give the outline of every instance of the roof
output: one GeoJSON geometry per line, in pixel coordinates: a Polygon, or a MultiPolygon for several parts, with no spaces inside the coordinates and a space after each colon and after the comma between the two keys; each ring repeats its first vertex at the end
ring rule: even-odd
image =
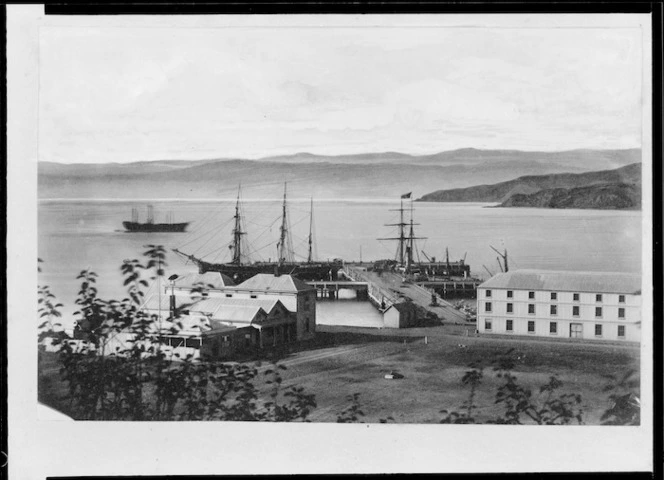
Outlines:
{"type": "Polygon", "coordinates": [[[234,286],[235,284],[230,277],[219,272],[208,272],[204,273],[191,273],[180,276],[174,281],[174,285],[179,288],[186,288],[190,289],[199,286],[212,289],[220,289],[229,286],[234,286]]]}
{"type": "Polygon", "coordinates": [[[535,290],[581,292],[629,294],[641,294],[641,275],[635,274],[612,272],[581,272],[534,270],[516,270],[498,274],[481,284],[478,288],[495,288],[523,290],[535,290]]]}
{"type": "MultiPolygon", "coordinates": [[[[141,307],[142,309],[153,310],[161,310],[167,313],[170,309],[170,295],[164,294],[152,293],[147,296],[141,307]]],[[[176,308],[180,308],[189,305],[193,302],[187,297],[175,296],[176,302],[176,308]]]]}
{"type": "Polygon", "coordinates": [[[193,304],[190,308],[191,311],[196,311],[201,312],[212,313],[219,309],[219,308],[226,307],[256,306],[262,308],[265,312],[270,313],[277,304],[281,304],[283,308],[287,310],[280,300],[276,298],[272,299],[231,298],[225,297],[208,297],[193,304]]]}
{"type": "Polygon", "coordinates": [[[394,308],[398,311],[403,313],[411,310],[415,307],[414,306],[413,302],[409,302],[408,301],[404,302],[400,302],[392,304],[388,309],[389,310],[390,308],[394,308]]]}
{"type": "Polygon", "coordinates": [[[230,326],[216,320],[210,320],[211,330],[202,333],[205,335],[212,335],[221,333],[230,332],[238,330],[238,327],[234,326],[230,326]]]}
{"type": "Polygon", "coordinates": [[[184,316],[178,318],[174,321],[170,321],[166,320],[159,323],[163,331],[169,331],[173,330],[173,334],[188,335],[197,334],[209,330],[211,327],[209,320],[184,315],[184,316]]]}
{"type": "Polygon", "coordinates": [[[245,289],[259,291],[297,292],[315,289],[315,288],[296,278],[290,275],[281,275],[277,276],[270,274],[257,274],[237,286],[238,289],[245,289]]]}
{"type": "Polygon", "coordinates": [[[265,311],[260,306],[238,305],[221,305],[212,315],[212,319],[220,321],[237,322],[251,324],[261,312],[265,315],[265,311]]]}

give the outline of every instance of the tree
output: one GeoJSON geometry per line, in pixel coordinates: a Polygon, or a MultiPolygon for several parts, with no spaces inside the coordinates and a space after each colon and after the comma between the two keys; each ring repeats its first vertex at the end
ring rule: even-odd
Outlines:
{"type": "MultiPolygon", "coordinates": [[[[205,358],[195,360],[192,354],[166,354],[162,339],[163,334],[177,334],[181,329],[181,311],[172,312],[167,322],[148,317],[141,309],[149,281],[161,282],[166,264],[163,246],[147,245],[145,265],[138,260],[127,260],[120,266],[128,296],[119,301],[99,299],[96,284],[98,275],[87,269],[77,276],[81,283],[76,302],[78,306],[77,338],[57,338],[54,342],[59,348],[57,355],[61,377],[67,385],[68,397],[67,413],[77,419],[96,420],[225,420],[248,421],[305,421],[316,405],[315,396],[296,386],[284,387],[281,374],[287,367],[276,363],[259,378],[257,366],[215,362],[205,358]],[[267,401],[259,400],[258,387],[265,385],[272,389],[267,401]]],[[[48,319],[41,324],[39,337],[52,336],[56,325],[50,320],[60,316],[55,298],[46,287],[39,287],[40,317],[48,319]]],[[[192,301],[201,297],[207,288],[202,285],[195,289],[192,301]]]]}

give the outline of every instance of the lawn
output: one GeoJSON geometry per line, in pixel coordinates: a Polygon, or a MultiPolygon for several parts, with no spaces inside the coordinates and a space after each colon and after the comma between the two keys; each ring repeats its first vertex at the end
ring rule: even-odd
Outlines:
{"type": "MultiPolygon", "coordinates": [[[[457,410],[468,397],[468,390],[460,381],[472,362],[484,366],[484,375],[475,400],[478,420],[486,421],[501,413],[495,402],[496,389],[500,383],[493,370],[492,361],[509,350],[515,362],[514,372],[520,384],[532,390],[536,398],[540,388],[554,374],[564,383],[559,392],[581,394],[584,424],[599,424],[602,412],[609,407],[608,394],[602,390],[608,382],[605,376],[611,374],[618,375],[630,369],[639,370],[639,351],[638,346],[522,340],[510,338],[450,335],[447,327],[400,330],[353,329],[326,327],[319,330],[317,341],[310,348],[285,354],[280,362],[288,368],[283,373],[284,385],[296,385],[315,395],[318,406],[309,417],[313,422],[335,422],[339,414],[351,404],[347,397],[358,392],[362,413],[360,420],[369,423],[378,422],[389,417],[399,423],[438,423],[443,416],[439,410],[457,410]],[[383,377],[392,370],[399,371],[405,378],[389,380],[383,377]]],[[[66,410],[66,386],[59,380],[54,356],[50,356],[40,367],[39,400],[59,410],[66,410]]],[[[266,386],[260,390],[267,396],[266,386]]]]}

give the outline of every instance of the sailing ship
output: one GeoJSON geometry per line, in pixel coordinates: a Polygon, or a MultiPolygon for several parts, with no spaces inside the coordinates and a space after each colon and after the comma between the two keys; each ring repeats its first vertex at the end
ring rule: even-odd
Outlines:
{"type": "Polygon", "coordinates": [[[311,201],[308,244],[308,253],[306,261],[296,261],[293,250],[288,218],[287,199],[287,190],[285,184],[281,216],[280,236],[277,243],[278,261],[258,261],[252,262],[243,246],[244,236],[248,233],[244,230],[239,188],[236,201],[232,239],[228,247],[232,253],[232,261],[225,263],[217,263],[209,262],[175,248],[174,252],[197,265],[200,273],[211,272],[220,272],[234,279],[236,284],[261,273],[276,274],[289,274],[305,281],[328,280],[336,280],[338,272],[343,267],[343,262],[340,258],[329,261],[316,261],[313,257],[313,200],[311,201]]]}
{"type": "Polygon", "coordinates": [[[412,192],[401,195],[401,207],[390,211],[398,211],[400,215],[399,222],[385,225],[398,227],[398,236],[381,238],[377,240],[389,240],[398,242],[396,258],[377,262],[379,268],[393,270],[415,278],[415,280],[425,277],[470,278],[470,266],[465,263],[466,254],[460,261],[450,261],[448,249],[446,247],[446,257],[444,261],[437,261],[435,257],[430,257],[422,250],[421,252],[426,261],[421,259],[416,244],[416,240],[425,240],[427,237],[416,237],[414,231],[414,226],[419,224],[413,222],[413,207],[412,192]],[[410,209],[410,220],[406,221],[404,213],[410,209]],[[404,200],[410,200],[410,208],[404,208],[404,200]]]}
{"type": "Polygon", "coordinates": [[[154,223],[154,213],[152,205],[147,205],[147,218],[145,223],[140,223],[138,220],[138,212],[136,208],[132,208],[132,220],[122,222],[125,229],[130,232],[184,232],[189,223],[188,222],[180,223],[172,223],[172,213],[169,214],[169,221],[166,223],[154,223]]]}

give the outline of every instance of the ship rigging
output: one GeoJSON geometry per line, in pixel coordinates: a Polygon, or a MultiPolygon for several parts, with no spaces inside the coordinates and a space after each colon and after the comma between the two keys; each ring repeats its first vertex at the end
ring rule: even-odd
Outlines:
{"type": "Polygon", "coordinates": [[[246,240],[247,233],[243,225],[243,219],[239,187],[235,205],[234,224],[232,232],[232,240],[228,247],[232,252],[232,257],[229,263],[215,263],[206,261],[192,254],[186,253],[177,248],[172,250],[176,253],[197,265],[200,272],[217,271],[227,275],[237,281],[243,281],[259,273],[281,274],[282,273],[294,275],[303,280],[323,280],[336,279],[337,273],[342,266],[342,262],[339,258],[332,261],[320,262],[314,260],[313,217],[313,199],[311,199],[309,217],[309,234],[307,239],[308,249],[306,261],[297,261],[293,246],[287,202],[287,185],[284,185],[284,192],[281,210],[281,222],[279,230],[279,239],[276,244],[277,252],[277,261],[252,261],[247,254],[249,250],[246,240]]]}
{"type": "Polygon", "coordinates": [[[414,233],[414,225],[420,225],[413,222],[413,210],[412,191],[401,196],[400,208],[389,211],[399,211],[400,218],[398,223],[388,224],[384,226],[397,226],[399,233],[397,237],[390,237],[380,238],[377,240],[385,240],[398,241],[397,251],[396,253],[397,269],[401,269],[405,273],[412,273],[414,269],[414,254],[418,256],[418,264],[419,262],[419,256],[416,249],[415,240],[423,240],[427,237],[416,237],[414,233]],[[410,221],[406,222],[404,218],[404,199],[410,199],[410,221]],[[408,226],[409,228],[408,234],[405,233],[408,226]]]}

